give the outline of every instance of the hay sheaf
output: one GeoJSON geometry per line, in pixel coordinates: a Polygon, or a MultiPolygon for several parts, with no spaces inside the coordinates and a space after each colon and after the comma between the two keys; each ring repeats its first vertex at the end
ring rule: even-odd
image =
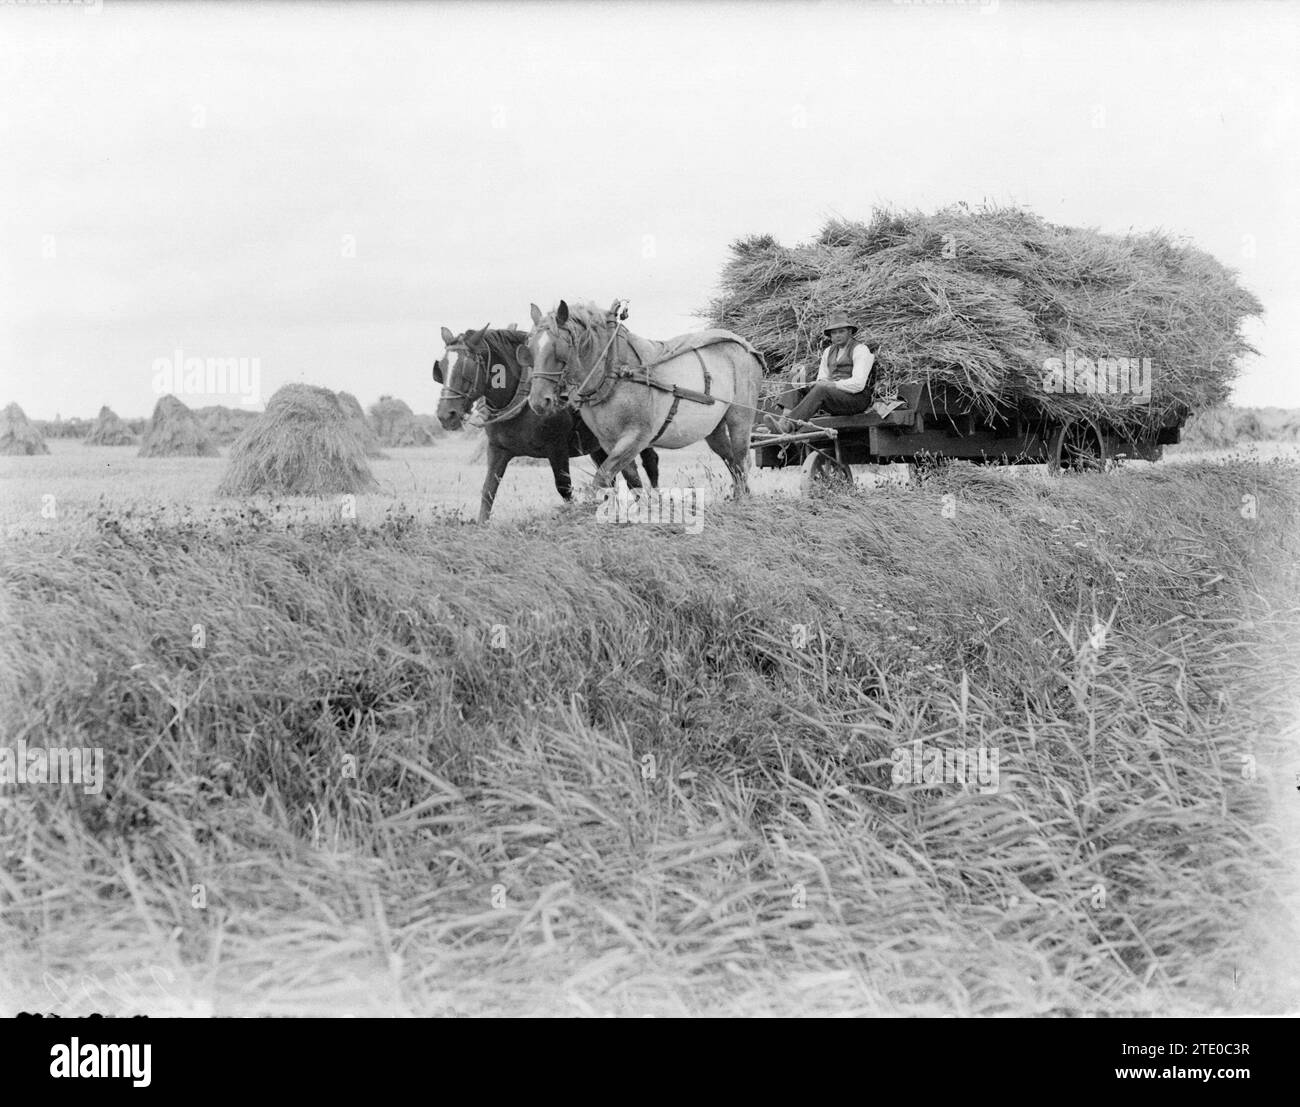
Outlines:
{"type": "Polygon", "coordinates": [[[357,398],[349,392],[340,391],[337,395],[339,401],[362,442],[367,457],[384,460],[387,456],[381,448],[377,436],[357,398]]]}
{"type": "Polygon", "coordinates": [[[1262,441],[1291,442],[1300,441],[1300,411],[1276,408],[1239,407],[1228,405],[1210,409],[1192,418],[1183,429],[1180,443],[1184,446],[1213,449],[1230,447],[1242,442],[1258,442],[1262,441]]]}
{"type": "Polygon", "coordinates": [[[344,406],[332,391],[320,387],[294,383],[283,386],[272,396],[262,417],[233,445],[229,468],[217,489],[220,495],[250,495],[260,493],[291,495],[322,495],[366,492],[378,487],[366,461],[364,446],[344,406]]]}
{"type": "Polygon", "coordinates": [[[67,420],[57,417],[53,420],[31,420],[32,424],[44,439],[82,439],[89,433],[93,426],[93,421],[74,416],[67,420]]]}
{"type": "Polygon", "coordinates": [[[221,405],[212,405],[196,409],[194,413],[210,439],[221,445],[230,445],[251,426],[258,420],[259,413],[243,408],[231,408],[221,405]]]}
{"type": "Polygon", "coordinates": [[[1080,413],[1135,427],[1168,424],[1225,401],[1242,355],[1254,352],[1242,335],[1243,320],[1264,310],[1257,299],[1237,283],[1235,274],[1211,256],[1162,232],[1118,236],[1051,224],[1021,209],[956,205],[931,215],[877,209],[869,223],[831,220],[815,240],[789,249],[767,235],[736,241],[720,278],[720,293],[701,314],[712,325],[733,329],[753,342],[776,372],[785,372],[798,360],[816,364],[823,346],[822,321],[834,310],[847,310],[877,355],[879,388],[887,394],[901,384],[926,382],[953,387],[980,413],[991,415],[1017,408],[1055,418],[1080,413]],[[1043,385],[1046,359],[1065,357],[1067,349],[1090,359],[1131,357],[1151,360],[1150,404],[1135,406],[1129,397],[1045,392],[1043,385]]]}
{"type": "Polygon", "coordinates": [[[389,448],[430,445],[435,442],[441,431],[434,417],[416,415],[405,401],[384,394],[369,410],[370,419],[380,444],[389,448]]]}
{"type": "Polygon", "coordinates": [[[9,403],[0,414],[0,454],[9,456],[49,454],[49,449],[37,428],[29,421],[20,406],[15,403],[9,403]]]}
{"type": "Polygon", "coordinates": [[[174,395],[166,394],[158,400],[144,436],[139,453],[140,457],[172,457],[179,456],[212,457],[219,456],[219,451],[192,411],[174,395]]]}
{"type": "Polygon", "coordinates": [[[83,440],[85,445],[112,446],[125,446],[134,445],[137,440],[136,436],[122,419],[107,406],[103,406],[90,431],[83,440]]]}

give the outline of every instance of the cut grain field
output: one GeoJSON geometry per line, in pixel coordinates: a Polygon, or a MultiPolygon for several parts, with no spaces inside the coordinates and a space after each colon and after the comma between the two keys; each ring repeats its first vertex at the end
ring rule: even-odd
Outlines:
{"type": "Polygon", "coordinates": [[[490,529],[471,526],[483,472],[459,439],[373,461],[380,492],[357,496],[352,519],[334,501],[220,499],[224,458],[138,459],[134,450],[52,440],[50,456],[4,458],[3,741],[105,749],[104,791],[37,785],[2,788],[0,1007],[74,1014],[868,1014],[969,1015],[1282,1013],[1299,1005],[1295,813],[1300,491],[1293,447],[1230,455],[1171,451],[1167,462],[1075,477],[955,467],[911,488],[895,472],[845,493],[798,499],[794,473],[758,472],[751,502],[723,502],[721,468],[704,452],[665,453],[662,483],[711,488],[704,529],[599,525],[590,507],[560,509],[545,467],[511,466],[490,529]],[[897,780],[895,750],[922,747],[997,750],[996,788],[897,780]]]}
{"type": "MultiPolygon", "coordinates": [[[[321,520],[339,515],[337,497],[288,496],[242,500],[218,495],[218,486],[228,464],[228,449],[215,458],[139,458],[134,448],[84,446],[80,441],[50,439],[48,457],[0,458],[0,522],[9,533],[66,529],[86,524],[101,513],[154,512],[168,519],[199,516],[237,517],[246,502],[277,513],[321,520]],[[46,518],[52,509],[57,520],[46,518]]],[[[358,494],[353,503],[360,522],[378,522],[394,509],[425,519],[473,521],[477,514],[486,463],[476,456],[482,439],[450,434],[431,446],[387,449],[386,457],[367,460],[379,486],[377,492],[358,494]]],[[[517,458],[507,470],[498,493],[493,520],[524,519],[562,506],[548,465],[517,458]]],[[[725,496],[731,483],[706,446],[661,453],[661,483],[666,486],[697,487],[706,501],[725,496]]],[[[798,494],[798,472],[765,471],[754,474],[755,488],[767,493],[798,494]]],[[[570,466],[576,488],[587,485],[596,468],[589,458],[572,458],[570,466]]]]}
{"type": "MultiPolygon", "coordinates": [[[[105,515],[139,513],[167,522],[199,517],[236,517],[250,503],[263,512],[318,521],[339,517],[339,499],[302,496],[231,498],[218,495],[218,486],[228,464],[228,448],[218,457],[139,458],[136,447],[88,447],[77,439],[48,439],[49,456],[0,458],[0,525],[6,534],[67,532],[105,515]]],[[[378,523],[393,512],[427,521],[473,521],[477,515],[485,468],[479,437],[449,434],[430,447],[389,448],[385,457],[368,461],[380,487],[374,493],[357,495],[353,504],[359,522],[378,523]]],[[[548,466],[534,459],[515,459],[502,480],[493,514],[494,520],[522,520],[562,509],[548,466]]],[[[661,486],[699,489],[706,504],[727,498],[730,484],[713,453],[703,443],[660,454],[661,486]]],[[[1225,445],[1199,444],[1166,448],[1164,465],[1239,460],[1246,462],[1300,461],[1300,445],[1293,442],[1250,441],[1225,445]]],[[[750,483],[759,498],[800,496],[799,471],[792,469],[751,469],[750,483]]],[[[905,466],[855,466],[855,478],[866,488],[906,482],[905,466]]],[[[1040,482],[1049,479],[1041,465],[1002,469],[1003,480],[1040,482]]],[[[585,487],[596,469],[589,457],[570,460],[575,489],[585,487]]],[[[1147,462],[1129,462],[1132,472],[1150,468],[1147,462]]]]}

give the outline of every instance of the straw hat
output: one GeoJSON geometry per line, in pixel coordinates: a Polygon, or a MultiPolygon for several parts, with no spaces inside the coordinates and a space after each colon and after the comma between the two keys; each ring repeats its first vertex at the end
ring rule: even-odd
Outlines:
{"type": "Polygon", "coordinates": [[[856,333],[859,327],[849,319],[847,313],[843,311],[838,311],[832,313],[827,320],[822,333],[828,337],[831,331],[840,328],[847,328],[856,333]]]}

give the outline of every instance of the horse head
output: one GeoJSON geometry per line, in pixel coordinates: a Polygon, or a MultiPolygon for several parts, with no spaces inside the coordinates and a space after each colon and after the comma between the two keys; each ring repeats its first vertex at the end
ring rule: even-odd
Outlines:
{"type": "Polygon", "coordinates": [[[561,300],[556,310],[544,316],[536,304],[530,305],[533,328],[526,343],[519,348],[518,355],[521,365],[531,368],[529,394],[529,404],[533,412],[539,415],[551,414],[563,403],[568,389],[580,383],[581,364],[575,337],[568,329],[570,310],[566,301],[561,300]]]}
{"type": "Polygon", "coordinates": [[[465,415],[486,389],[488,364],[490,355],[485,336],[490,324],[478,330],[455,335],[445,325],[440,332],[447,349],[443,359],[436,360],[433,367],[433,379],[444,386],[437,410],[437,416],[443,428],[454,431],[462,427],[465,415]]]}

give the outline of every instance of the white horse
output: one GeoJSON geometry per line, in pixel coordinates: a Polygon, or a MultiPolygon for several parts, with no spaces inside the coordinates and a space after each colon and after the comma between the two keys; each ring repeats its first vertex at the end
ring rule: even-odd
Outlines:
{"type": "Polygon", "coordinates": [[[532,365],[529,404],[538,415],[555,410],[565,394],[569,407],[576,408],[608,455],[596,473],[593,488],[609,488],[618,472],[648,447],[678,449],[703,439],[729,467],[736,495],[746,494],[751,430],[756,416],[763,365],[761,355],[741,337],[724,329],[692,332],[662,343],[630,334],[620,321],[627,316],[619,301],[606,313],[590,302],[571,306],[562,300],[556,310],[544,316],[535,303],[531,308],[534,327],[519,355],[521,362],[532,365]]]}

